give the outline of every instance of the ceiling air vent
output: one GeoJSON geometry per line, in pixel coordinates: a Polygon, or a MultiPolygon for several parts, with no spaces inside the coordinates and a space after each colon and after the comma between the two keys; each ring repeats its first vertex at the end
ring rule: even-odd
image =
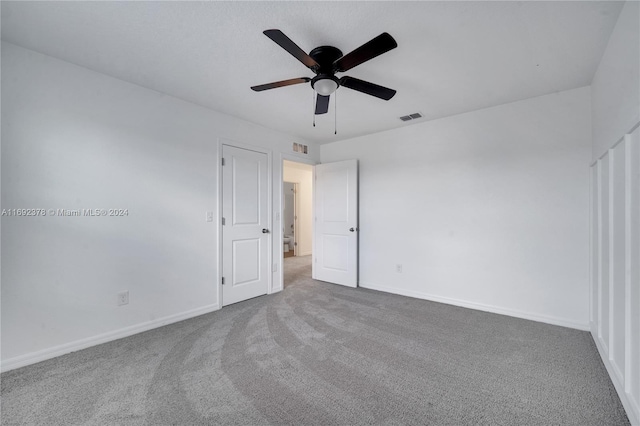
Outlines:
{"type": "Polygon", "coordinates": [[[401,121],[410,121],[410,120],[422,118],[422,114],[420,113],[415,113],[399,117],[401,121]]]}

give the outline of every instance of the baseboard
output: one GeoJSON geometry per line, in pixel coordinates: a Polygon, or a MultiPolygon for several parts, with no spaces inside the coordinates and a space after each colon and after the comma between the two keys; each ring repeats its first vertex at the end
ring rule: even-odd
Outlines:
{"type": "Polygon", "coordinates": [[[3,360],[1,364],[0,371],[4,372],[43,361],[49,359],[104,343],[119,339],[163,326],[195,317],[215,311],[219,309],[219,304],[213,304],[185,312],[138,324],[87,338],[82,339],[50,348],[3,360]]]}
{"type": "Polygon", "coordinates": [[[634,426],[640,426],[640,409],[631,398],[628,397],[624,385],[619,378],[612,363],[610,362],[607,354],[595,332],[592,329],[591,334],[600,356],[607,371],[612,381],[630,422],[634,426]]]}
{"type": "Polygon", "coordinates": [[[434,295],[426,293],[408,290],[374,284],[360,281],[359,287],[417,298],[457,306],[488,312],[556,325],[586,331],[590,331],[589,322],[581,323],[556,317],[541,315],[524,311],[505,308],[452,298],[434,295]]]}
{"type": "Polygon", "coordinates": [[[597,327],[596,323],[592,321],[590,324],[590,331],[593,339],[597,338],[593,336],[597,336],[597,327]]]}
{"type": "Polygon", "coordinates": [[[618,381],[619,381],[622,383],[624,380],[623,375],[619,367],[612,361],[610,361],[612,369],[618,381]]]}
{"type": "Polygon", "coordinates": [[[597,343],[599,344],[604,358],[608,359],[609,357],[609,351],[608,346],[603,339],[596,334],[597,343]]]}
{"type": "Polygon", "coordinates": [[[301,252],[296,256],[308,256],[312,254],[312,251],[307,251],[303,252],[301,252]]]}
{"type": "Polygon", "coordinates": [[[623,402],[623,407],[624,407],[631,424],[634,426],[640,426],[640,406],[637,405],[633,399],[628,398],[625,393],[625,398],[620,400],[623,402]]]}

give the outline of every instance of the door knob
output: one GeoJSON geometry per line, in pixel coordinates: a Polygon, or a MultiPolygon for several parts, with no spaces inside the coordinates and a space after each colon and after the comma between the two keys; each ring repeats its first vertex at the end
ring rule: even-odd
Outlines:
{"type": "Polygon", "coordinates": [[[353,227],[348,230],[351,232],[353,232],[357,230],[357,228],[353,228],[353,227]]]}
{"type": "Polygon", "coordinates": [[[269,230],[265,228],[263,228],[262,231],[262,233],[267,234],[265,233],[269,233],[269,230]]]}

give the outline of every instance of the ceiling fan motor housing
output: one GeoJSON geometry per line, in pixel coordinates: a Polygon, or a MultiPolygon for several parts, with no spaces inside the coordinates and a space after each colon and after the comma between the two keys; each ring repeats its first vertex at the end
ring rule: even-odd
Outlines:
{"type": "Polygon", "coordinates": [[[333,65],[335,61],[343,56],[341,50],[332,46],[321,46],[313,49],[308,55],[315,60],[321,67],[313,71],[317,74],[326,74],[333,75],[335,72],[334,65],[333,65]]]}
{"type": "Polygon", "coordinates": [[[343,56],[341,51],[337,48],[330,46],[321,46],[312,50],[308,55],[312,58],[319,64],[319,68],[312,70],[317,74],[311,81],[311,85],[317,93],[327,96],[334,92],[340,85],[339,81],[335,76],[334,61],[343,56]]]}

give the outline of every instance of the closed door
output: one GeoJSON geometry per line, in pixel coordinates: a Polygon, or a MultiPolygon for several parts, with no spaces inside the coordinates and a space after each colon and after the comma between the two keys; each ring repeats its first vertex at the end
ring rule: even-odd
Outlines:
{"type": "Polygon", "coordinates": [[[223,248],[222,259],[223,292],[222,297],[223,306],[265,294],[268,290],[268,250],[270,246],[270,234],[268,224],[268,184],[267,155],[264,153],[223,145],[223,161],[222,184],[223,188],[222,207],[223,222],[222,231],[223,248]]]}
{"type": "Polygon", "coordinates": [[[339,162],[316,165],[315,170],[316,175],[315,188],[315,219],[313,277],[320,280],[357,288],[358,268],[358,177],[357,160],[348,160],[339,162]]]}

